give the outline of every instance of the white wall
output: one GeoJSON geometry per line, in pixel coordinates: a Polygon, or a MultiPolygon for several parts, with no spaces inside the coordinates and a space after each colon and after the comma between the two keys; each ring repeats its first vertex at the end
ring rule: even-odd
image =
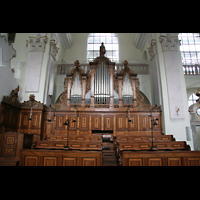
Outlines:
{"type": "MultiPolygon", "coordinates": [[[[29,95],[34,92],[30,92],[25,92],[26,84],[26,78],[28,71],[28,63],[30,59],[30,55],[29,50],[30,49],[29,36],[32,34],[26,33],[16,33],[15,42],[13,45],[16,50],[16,57],[12,60],[11,65],[11,66],[15,71],[14,75],[15,79],[19,82],[20,88],[19,95],[19,99],[21,102],[29,100],[29,95]]],[[[56,74],[57,72],[57,67],[58,63],[60,63],[64,56],[64,50],[62,45],[60,42],[59,37],[57,45],[59,48],[56,60],[53,67],[52,65],[51,68],[48,68],[50,60],[50,56],[49,52],[50,48],[50,40],[52,39],[52,35],[53,34],[49,33],[47,35],[46,33],[47,39],[47,40],[41,66],[41,70],[39,84],[39,91],[34,93],[35,95],[35,99],[38,101],[44,102],[45,94],[46,90],[45,89],[48,84],[49,78],[49,74],[48,70],[50,70],[56,74]]],[[[54,103],[55,95],[54,95],[47,101],[49,102],[52,100],[54,103]]]]}
{"type": "Polygon", "coordinates": [[[14,79],[14,75],[12,71],[11,72],[10,61],[11,63],[10,59],[15,55],[15,48],[14,50],[12,43],[10,46],[4,39],[4,37],[0,37],[0,48],[1,48],[0,52],[2,56],[0,58],[1,58],[0,63],[4,64],[2,65],[4,66],[0,66],[0,101],[2,101],[3,96],[9,96],[10,92],[15,89],[19,85],[17,81],[14,79]]]}

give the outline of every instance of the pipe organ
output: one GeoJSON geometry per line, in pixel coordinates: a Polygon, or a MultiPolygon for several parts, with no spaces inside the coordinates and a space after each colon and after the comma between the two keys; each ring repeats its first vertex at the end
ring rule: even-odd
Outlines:
{"type": "MultiPolygon", "coordinates": [[[[112,160],[116,161],[115,154],[120,162],[124,165],[128,163],[132,165],[138,164],[142,164],[143,160],[139,158],[135,160],[131,157],[128,162],[125,158],[129,155],[124,154],[120,151],[127,150],[132,151],[149,150],[152,146],[151,141],[156,140],[155,144],[158,149],[188,149],[187,145],[183,142],[178,143],[172,139],[162,135],[162,116],[160,106],[152,105],[145,103],[145,97],[139,88],[139,80],[134,72],[126,60],[122,64],[117,70],[114,62],[111,62],[105,55],[105,48],[100,48],[100,56],[95,59],[87,65],[81,65],[78,60],[74,62],[74,66],[70,65],[68,70],[65,66],[66,77],[64,83],[64,90],[54,105],[47,106],[36,100],[34,95],[30,95],[29,100],[22,103],[18,102],[18,95],[19,87],[11,92],[10,96],[4,97],[0,105],[0,134],[0,144],[4,144],[0,151],[0,165],[2,160],[9,160],[1,157],[9,157],[15,163],[16,159],[20,160],[20,165],[30,166],[34,165],[39,166],[64,165],[77,166],[87,166],[106,165],[112,160]],[[22,149],[22,146],[30,149],[22,149]],[[30,141],[29,135],[32,136],[30,141]],[[152,138],[152,130],[154,136],[152,138]],[[16,134],[22,134],[17,136],[16,134]]],[[[179,159],[170,161],[173,164],[180,164],[179,159]]],[[[154,164],[159,163],[155,160],[154,164]]]]}
{"type": "Polygon", "coordinates": [[[119,70],[115,71],[116,65],[104,56],[105,48],[102,43],[100,50],[100,56],[86,66],[80,65],[78,60],[74,62],[75,66],[64,70],[67,72],[64,84],[64,91],[54,105],[47,106],[42,103],[35,100],[35,95],[31,94],[28,101],[21,103],[18,100],[18,95],[19,87],[12,91],[9,97],[4,96],[0,106],[0,163],[10,162],[14,166],[18,160],[20,165],[25,166],[97,166],[106,165],[116,166],[116,158],[119,165],[142,165],[147,166],[162,165],[166,166],[195,165],[200,165],[200,156],[199,152],[190,152],[190,147],[183,141],[175,141],[172,135],[162,135],[162,116],[160,106],[152,105],[145,103],[144,96],[139,89],[139,80],[134,72],[128,65],[126,60],[122,63],[123,65],[119,70]],[[154,149],[159,150],[168,150],[163,153],[154,149]]]}

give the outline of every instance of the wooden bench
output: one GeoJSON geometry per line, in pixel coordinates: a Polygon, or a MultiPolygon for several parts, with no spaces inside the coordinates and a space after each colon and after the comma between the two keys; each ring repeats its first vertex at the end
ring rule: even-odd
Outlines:
{"type": "MultiPolygon", "coordinates": [[[[117,142],[115,150],[116,152],[116,156],[118,160],[122,154],[123,151],[146,151],[150,150],[152,146],[152,142],[146,142],[142,141],[144,142],[117,142]]],[[[188,146],[185,141],[161,141],[159,142],[153,142],[153,146],[157,148],[157,150],[168,150],[172,151],[179,150],[190,150],[189,144],[188,146]]]]}
{"type": "MultiPolygon", "coordinates": [[[[140,135],[142,136],[134,135],[136,136],[132,135],[134,136],[118,136],[114,138],[116,142],[121,141],[134,142],[143,141],[147,142],[152,141],[152,136],[150,135],[140,135]]],[[[153,141],[175,141],[175,138],[174,140],[173,135],[154,135],[153,137],[153,141]]]]}
{"type": "Polygon", "coordinates": [[[200,166],[200,151],[138,151],[140,152],[134,151],[123,151],[120,160],[120,165],[125,166],[200,166]]]}
{"type": "Polygon", "coordinates": [[[101,141],[102,143],[102,136],[100,135],[68,135],[68,137],[65,135],[47,135],[46,140],[51,141],[67,141],[67,139],[73,141],[101,141]]]}
{"type": "Polygon", "coordinates": [[[20,152],[20,160],[19,165],[22,166],[102,166],[102,152],[100,151],[81,151],[73,150],[69,151],[61,150],[31,149],[22,149],[20,152]]]}
{"type": "MultiPolygon", "coordinates": [[[[101,141],[74,141],[70,140],[69,139],[68,144],[69,149],[82,150],[102,150],[102,148],[101,141]]],[[[67,145],[67,141],[37,141],[34,148],[41,149],[65,149],[65,148],[67,145]]]]}

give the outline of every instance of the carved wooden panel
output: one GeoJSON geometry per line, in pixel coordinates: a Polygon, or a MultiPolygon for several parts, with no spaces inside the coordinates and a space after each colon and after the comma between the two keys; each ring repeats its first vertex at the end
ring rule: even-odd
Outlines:
{"type": "Polygon", "coordinates": [[[67,158],[63,157],[63,166],[77,166],[77,158],[67,158]]]}
{"type": "Polygon", "coordinates": [[[192,158],[187,158],[187,166],[200,166],[200,158],[196,157],[192,158]]]}
{"type": "Polygon", "coordinates": [[[151,158],[147,159],[149,160],[149,165],[147,166],[162,166],[162,158],[151,158]]]}
{"type": "Polygon", "coordinates": [[[63,125],[65,121],[66,115],[64,114],[57,114],[56,119],[56,129],[65,129],[64,125],[63,125]]]}
{"type": "Polygon", "coordinates": [[[44,156],[44,166],[56,166],[57,164],[57,157],[51,156],[53,157],[48,157],[44,156]]]}
{"type": "Polygon", "coordinates": [[[91,125],[92,130],[101,130],[101,116],[99,115],[92,115],[92,119],[91,122],[92,120],[91,125]]]}
{"type": "Polygon", "coordinates": [[[105,115],[104,120],[104,130],[113,130],[113,116],[111,115],[105,115]]]}
{"type": "Polygon", "coordinates": [[[87,115],[80,115],[80,130],[88,130],[89,128],[89,116],[87,115]]]}
{"type": "Polygon", "coordinates": [[[117,131],[124,131],[126,127],[126,120],[125,115],[119,115],[115,117],[117,118],[116,119],[117,131]]]}
{"type": "Polygon", "coordinates": [[[82,161],[82,166],[96,166],[97,165],[97,161],[96,158],[83,158],[82,161]]]}
{"type": "Polygon", "coordinates": [[[17,135],[18,134],[13,135],[7,134],[9,135],[5,134],[5,137],[4,142],[5,140],[3,147],[2,156],[15,156],[16,152],[17,135]]]}
{"type": "Polygon", "coordinates": [[[40,113],[33,113],[31,123],[31,128],[39,128],[39,127],[40,113]]]}
{"type": "Polygon", "coordinates": [[[174,158],[168,158],[168,166],[181,166],[181,158],[176,157],[174,158]]]}
{"type": "Polygon", "coordinates": [[[30,117],[30,113],[26,112],[23,112],[22,114],[21,127],[22,128],[28,128],[29,122],[29,120],[28,120],[30,117]]]}
{"type": "Polygon", "coordinates": [[[53,134],[53,123],[46,123],[46,134],[53,134]]]}
{"type": "Polygon", "coordinates": [[[70,115],[68,116],[69,118],[69,130],[77,130],[77,121],[78,121],[76,118],[76,122],[73,122],[75,118],[74,115],[70,115]]]}
{"type": "Polygon", "coordinates": [[[131,122],[128,122],[128,130],[131,131],[138,130],[138,117],[136,114],[135,116],[131,116],[131,118],[130,116],[131,122]]]}
{"type": "Polygon", "coordinates": [[[38,164],[38,156],[27,156],[29,155],[25,156],[25,166],[37,166],[38,164]]]}
{"type": "Polygon", "coordinates": [[[132,158],[130,158],[129,161],[129,166],[143,166],[143,159],[141,158],[136,158],[138,159],[132,158]]]}
{"type": "Polygon", "coordinates": [[[14,145],[15,140],[16,138],[16,136],[6,136],[6,139],[5,144],[10,145],[14,145]]]}
{"type": "Polygon", "coordinates": [[[11,126],[18,127],[18,126],[19,112],[13,111],[11,116],[12,116],[10,123],[11,126]]]}
{"type": "Polygon", "coordinates": [[[150,120],[148,115],[142,115],[138,118],[140,119],[139,123],[140,121],[140,130],[149,130],[150,129],[150,125],[149,120],[150,120]]]}

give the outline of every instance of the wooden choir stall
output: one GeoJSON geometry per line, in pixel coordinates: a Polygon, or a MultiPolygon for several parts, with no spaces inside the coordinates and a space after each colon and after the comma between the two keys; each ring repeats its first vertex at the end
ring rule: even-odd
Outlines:
{"type": "Polygon", "coordinates": [[[100,51],[100,57],[89,63],[89,67],[82,67],[77,59],[74,63],[74,68],[67,74],[64,83],[64,90],[54,105],[47,106],[36,100],[34,94],[30,95],[29,100],[22,103],[18,102],[18,95],[19,87],[12,91],[10,96],[4,97],[0,106],[0,165],[7,165],[34,166],[116,166],[120,165],[125,166],[191,166],[196,165],[200,166],[200,151],[191,151],[185,141],[176,141],[173,135],[163,135],[162,130],[162,115],[160,106],[146,104],[145,97],[139,88],[139,80],[134,72],[130,68],[127,61],[122,62],[124,66],[116,70],[115,62],[111,62],[105,55],[105,48],[103,42],[100,51]]]}

